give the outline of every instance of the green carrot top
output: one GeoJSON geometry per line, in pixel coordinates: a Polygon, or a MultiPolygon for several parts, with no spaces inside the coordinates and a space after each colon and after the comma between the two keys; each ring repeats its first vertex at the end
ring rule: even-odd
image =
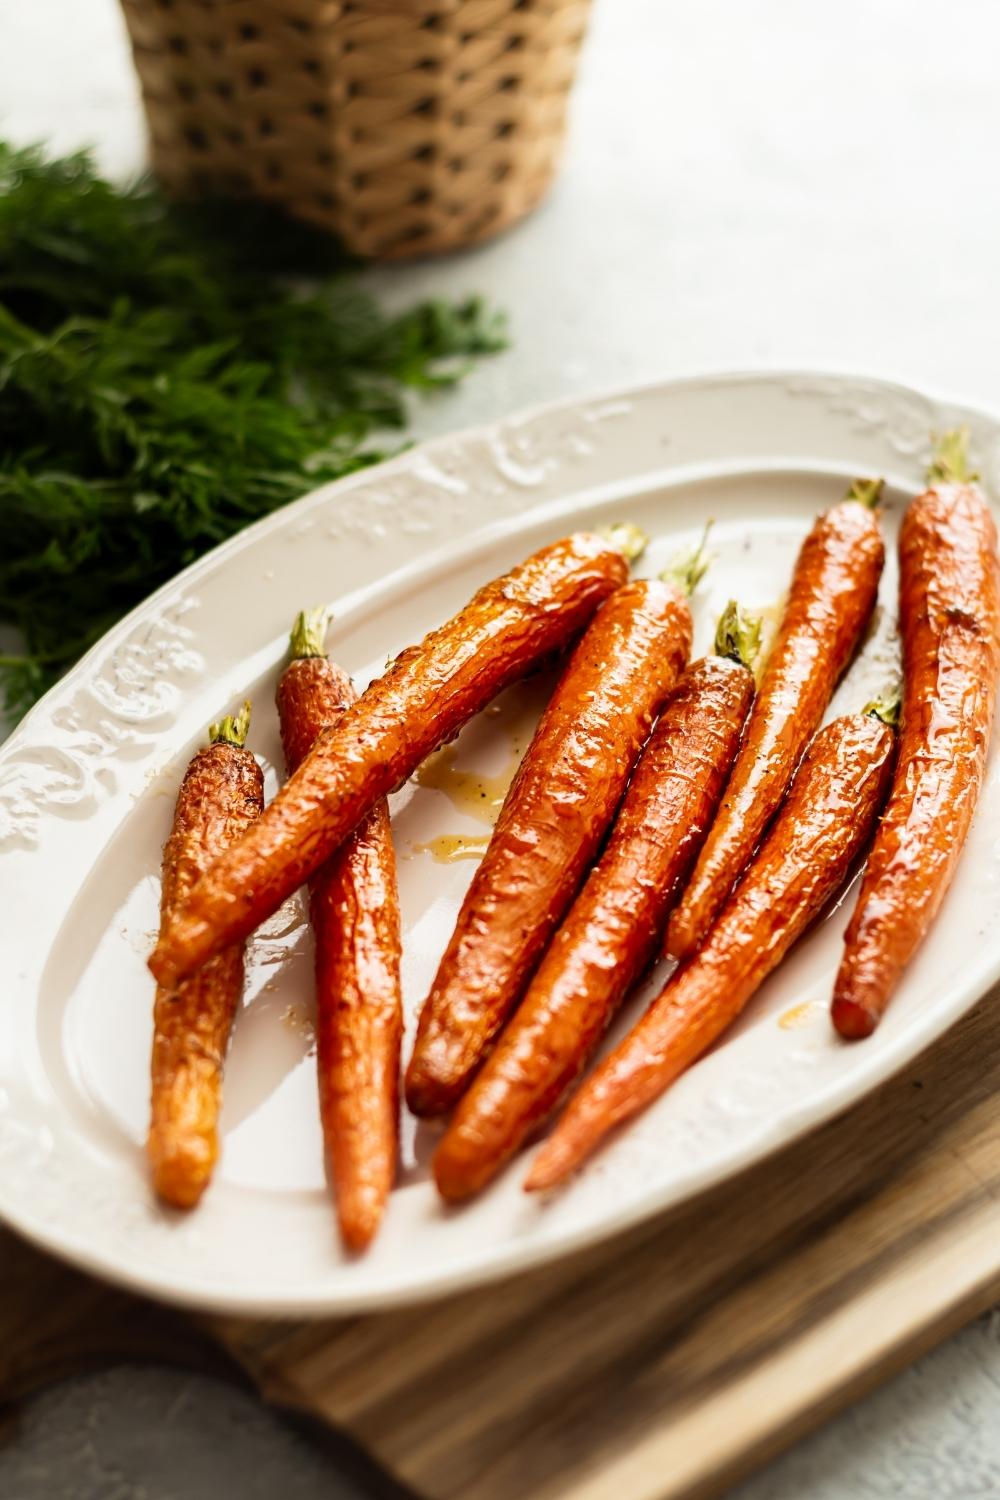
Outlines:
{"type": "Polygon", "coordinates": [[[854,501],[861,504],[870,509],[875,509],[880,502],[884,486],[884,480],[880,478],[858,478],[851,483],[844,498],[847,501],[854,501]]]}
{"type": "Polygon", "coordinates": [[[289,638],[289,651],[292,660],[325,656],[325,637],[330,618],[330,610],[324,606],[302,611],[296,616],[289,638]]]}
{"type": "Polygon", "coordinates": [[[932,460],[927,471],[927,482],[932,485],[936,483],[969,484],[974,483],[980,478],[978,474],[970,470],[968,461],[969,427],[963,426],[945,432],[936,439],[932,460]]]}
{"type": "Polygon", "coordinates": [[[891,728],[897,728],[899,723],[901,708],[901,695],[899,687],[879,699],[873,700],[866,704],[863,710],[864,714],[878,719],[891,728]]]}
{"type": "Polygon", "coordinates": [[[247,699],[235,715],[228,715],[209,726],[209,740],[211,744],[225,743],[241,749],[245,746],[250,724],[251,712],[251,702],[247,699]]]}
{"type": "Polygon", "coordinates": [[[714,645],[714,653],[723,658],[735,661],[753,671],[761,644],[762,621],[760,616],[746,613],[736,600],[730,599],[719,618],[714,645]]]}
{"type": "Polygon", "coordinates": [[[598,528],[598,534],[624,555],[629,563],[635,562],[643,553],[648,543],[648,535],[637,525],[628,521],[622,521],[598,528]]]}
{"type": "Polygon", "coordinates": [[[706,523],[701,537],[696,547],[683,549],[672,558],[659,576],[663,581],[673,583],[688,597],[692,595],[697,586],[707,572],[714,559],[707,549],[707,543],[714,521],[709,519],[706,523]]]}

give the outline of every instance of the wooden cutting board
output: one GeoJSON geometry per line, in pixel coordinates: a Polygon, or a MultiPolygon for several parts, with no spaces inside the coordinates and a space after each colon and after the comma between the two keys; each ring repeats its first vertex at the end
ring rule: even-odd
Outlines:
{"type": "Polygon", "coordinates": [[[721,1494],[731,1482],[1000,1298],[1000,1032],[997,991],[919,1061],[852,1112],[730,1184],[610,1244],[493,1287],[410,1310],[311,1324],[194,1319],[107,1289],[6,1237],[0,1240],[0,1396],[11,1398],[95,1359],[152,1356],[244,1371],[266,1398],[321,1418],[365,1451],[384,1477],[429,1500],[696,1500],[721,1494]]]}

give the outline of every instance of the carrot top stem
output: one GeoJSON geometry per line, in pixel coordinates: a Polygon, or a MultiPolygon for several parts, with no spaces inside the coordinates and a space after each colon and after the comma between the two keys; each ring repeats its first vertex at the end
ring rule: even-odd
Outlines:
{"type": "Polygon", "coordinates": [[[325,656],[324,641],[330,617],[330,610],[325,606],[303,611],[297,615],[290,633],[289,644],[290,658],[294,660],[325,656]]]}
{"type": "Polygon", "coordinates": [[[714,560],[707,550],[707,543],[714,521],[710,518],[706,523],[701,537],[696,547],[682,550],[674,556],[659,576],[663,581],[673,583],[679,587],[686,597],[690,597],[714,560]]]}
{"type": "Polygon", "coordinates": [[[891,728],[896,728],[899,722],[901,707],[901,692],[898,687],[881,698],[873,700],[866,704],[862,712],[866,715],[877,718],[891,728]]]}
{"type": "Polygon", "coordinates": [[[644,551],[648,543],[648,535],[637,525],[628,521],[622,521],[598,528],[598,533],[616,549],[621,552],[630,563],[636,561],[644,551]]]}
{"type": "Polygon", "coordinates": [[[725,659],[730,659],[752,670],[760,649],[761,642],[762,620],[760,616],[746,613],[735,599],[730,599],[719,618],[714,645],[715,654],[725,659]]]}
{"type": "Polygon", "coordinates": [[[222,743],[229,744],[237,748],[243,748],[248,734],[251,715],[251,702],[247,699],[235,715],[227,715],[220,721],[211,724],[209,728],[209,740],[211,744],[222,743]]]}
{"type": "Polygon", "coordinates": [[[867,479],[857,478],[851,483],[845,496],[845,500],[854,501],[863,505],[869,509],[876,509],[880,501],[884,487],[884,479],[880,478],[867,479]]]}
{"type": "Polygon", "coordinates": [[[980,476],[969,469],[968,459],[969,427],[963,426],[948,431],[936,438],[933,457],[927,471],[928,483],[974,483],[980,476]]]}

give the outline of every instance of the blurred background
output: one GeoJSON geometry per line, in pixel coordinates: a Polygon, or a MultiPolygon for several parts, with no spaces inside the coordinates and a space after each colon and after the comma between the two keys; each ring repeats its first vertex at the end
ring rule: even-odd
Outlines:
{"type": "MultiPolygon", "coordinates": [[[[947,8],[931,0],[847,0],[825,7],[775,0],[744,7],[721,0],[596,0],[580,67],[562,173],[538,212],[508,233],[472,253],[374,272],[374,283],[401,303],[428,292],[484,291],[509,311],[513,343],[508,355],[487,363],[461,393],[417,414],[422,432],[450,429],[561,394],[700,369],[780,363],[813,363],[890,375],[989,402],[1000,401],[1000,371],[991,334],[1000,306],[997,272],[1000,231],[993,166],[1000,135],[1000,95],[995,82],[1000,15],[989,0],[958,0],[947,8]]],[[[59,152],[92,142],[106,171],[127,176],[145,162],[144,130],[124,26],[116,0],[38,0],[32,5],[6,5],[0,15],[0,105],[5,132],[16,139],[45,139],[59,152]]]]}
{"type": "MultiPolygon", "coordinates": [[[[845,0],[824,8],[791,0],[596,0],[572,104],[561,175],[536,211],[502,236],[456,255],[370,269],[364,276],[386,304],[404,306],[420,296],[483,293],[509,313],[511,348],[480,364],[459,390],[414,404],[414,433],[423,436],[483,421],[552,397],[711,368],[801,365],[871,371],[999,407],[1000,226],[994,164],[1000,139],[1000,10],[989,0],[845,0]]],[[[35,1401],[0,1448],[0,1494],[13,1500],[196,1500],[228,1493],[293,1500],[387,1493],[370,1478],[349,1475],[342,1457],[235,1388],[163,1369],[143,1368],[74,1379],[35,1401]]],[[[738,1500],[872,1500],[1000,1494],[1000,1429],[995,1418],[1000,1372],[1000,1324],[986,1318],[741,1488],[738,1500]]],[[[0,9],[0,133],[13,142],[45,141],[56,153],[91,145],[104,172],[125,179],[146,163],[144,122],[126,32],[116,0],[36,0],[0,9]]]]}

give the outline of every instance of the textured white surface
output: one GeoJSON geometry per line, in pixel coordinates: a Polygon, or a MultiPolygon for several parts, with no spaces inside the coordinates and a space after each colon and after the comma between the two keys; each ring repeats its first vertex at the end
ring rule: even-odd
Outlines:
{"type": "MultiPolygon", "coordinates": [[[[401,301],[421,291],[485,289],[512,310],[515,348],[482,370],[456,398],[422,409],[417,426],[424,434],[487,419],[537,399],[699,367],[772,362],[871,368],[1000,405],[1000,368],[996,360],[998,213],[990,163],[1000,127],[1000,95],[995,82],[1000,13],[990,1],[850,0],[823,8],[776,0],[738,7],[724,0],[601,0],[577,102],[576,129],[566,172],[550,203],[528,224],[498,244],[454,261],[377,275],[376,280],[401,301]]],[[[141,1381],[123,1373],[110,1387],[84,1381],[41,1406],[23,1442],[0,1458],[0,1491],[7,1495],[207,1496],[224,1486],[200,1481],[220,1443],[231,1453],[226,1486],[251,1494],[258,1471],[270,1476],[264,1493],[326,1494],[330,1484],[255,1406],[165,1373],[141,1381]],[[92,1439],[103,1447],[111,1473],[86,1487],[72,1460],[92,1439]],[[175,1398],[174,1447],[146,1446],[175,1398]],[[194,1390],[203,1420],[183,1405],[194,1390]]],[[[988,1495],[1000,1492],[1000,1438],[995,1420],[1000,1354],[995,1326],[983,1321],[740,1490],[740,1500],[836,1500],[988,1495]]],[[[142,158],[135,98],[113,0],[42,0],[4,7],[0,22],[0,128],[23,139],[48,134],[59,147],[95,140],[108,167],[125,171],[142,158]]]]}

